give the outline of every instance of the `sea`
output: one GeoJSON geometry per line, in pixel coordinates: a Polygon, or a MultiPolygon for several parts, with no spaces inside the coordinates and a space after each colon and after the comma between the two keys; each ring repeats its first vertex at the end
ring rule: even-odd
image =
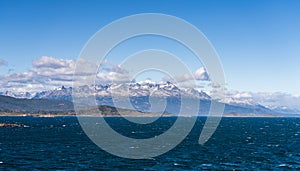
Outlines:
{"type": "MultiPolygon", "coordinates": [[[[206,144],[202,145],[198,145],[198,139],[206,118],[202,117],[197,118],[197,121],[189,135],[177,146],[168,152],[159,156],[147,159],[128,159],[115,156],[103,150],[93,143],[86,135],[82,129],[76,117],[69,116],[48,118],[42,117],[12,117],[4,116],[0,118],[0,123],[14,123],[27,125],[20,127],[0,127],[0,170],[270,170],[300,170],[300,118],[295,118],[291,117],[287,118],[255,118],[223,117],[216,131],[206,144]]],[[[151,137],[166,131],[175,121],[177,117],[166,117],[161,119],[155,124],[147,127],[147,129],[141,129],[134,131],[134,125],[128,125],[126,120],[116,117],[106,118],[107,122],[123,135],[134,137],[151,137]]]]}

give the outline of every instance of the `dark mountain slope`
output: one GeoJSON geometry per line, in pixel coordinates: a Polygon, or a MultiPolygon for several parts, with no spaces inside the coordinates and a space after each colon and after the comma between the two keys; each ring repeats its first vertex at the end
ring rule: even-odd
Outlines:
{"type": "Polygon", "coordinates": [[[36,112],[56,112],[73,110],[73,103],[69,101],[59,100],[38,99],[19,99],[7,96],[4,96],[0,95],[0,111],[3,112],[31,112],[29,113],[36,112]]]}

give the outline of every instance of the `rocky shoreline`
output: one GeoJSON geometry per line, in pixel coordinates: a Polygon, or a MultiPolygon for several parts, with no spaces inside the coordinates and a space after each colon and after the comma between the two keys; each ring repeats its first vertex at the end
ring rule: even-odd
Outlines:
{"type": "Polygon", "coordinates": [[[0,123],[0,127],[25,127],[25,125],[21,124],[14,124],[4,123],[0,123]]]}

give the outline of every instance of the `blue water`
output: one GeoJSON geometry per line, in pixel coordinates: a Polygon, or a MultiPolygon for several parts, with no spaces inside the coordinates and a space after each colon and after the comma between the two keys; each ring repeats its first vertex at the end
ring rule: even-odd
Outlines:
{"type": "MultiPolygon", "coordinates": [[[[21,170],[25,169],[32,170],[60,170],[103,169],[122,169],[126,170],[130,169],[163,170],[161,169],[180,170],[219,169],[225,170],[262,169],[300,169],[300,118],[223,118],[217,130],[210,140],[204,146],[198,145],[198,138],[205,119],[206,118],[198,118],[195,126],[191,133],[182,143],[172,150],[165,154],[151,159],[141,160],[135,160],[120,158],[107,153],[91,142],[81,129],[76,117],[37,118],[31,117],[0,117],[0,123],[18,123],[27,125],[30,127],[0,128],[0,170],[21,170]]],[[[133,137],[146,137],[158,134],[172,125],[176,118],[164,118],[144,131],[131,131],[136,128],[128,127],[128,123],[119,118],[108,118],[108,121],[116,130],[125,135],[133,137]]]]}

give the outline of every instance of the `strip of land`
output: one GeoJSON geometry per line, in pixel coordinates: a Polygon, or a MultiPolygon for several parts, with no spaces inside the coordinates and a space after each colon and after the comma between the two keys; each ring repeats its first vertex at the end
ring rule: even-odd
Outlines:
{"type": "MultiPolygon", "coordinates": [[[[121,114],[117,112],[107,113],[98,112],[77,114],[75,112],[71,112],[43,113],[44,114],[38,113],[29,113],[9,112],[0,112],[0,117],[8,116],[25,117],[55,117],[74,116],[81,117],[170,117],[174,116],[185,117],[192,117],[191,115],[185,114],[178,114],[180,115],[163,113],[164,114],[156,113],[143,112],[133,111],[127,112],[129,111],[125,112],[121,112],[121,114]]],[[[289,116],[274,114],[232,114],[228,113],[230,114],[216,115],[212,116],[215,117],[272,117],[270,118],[279,117],[300,117],[300,115],[289,115],[289,116]]],[[[209,115],[197,115],[200,117],[206,117],[209,115]]]]}

